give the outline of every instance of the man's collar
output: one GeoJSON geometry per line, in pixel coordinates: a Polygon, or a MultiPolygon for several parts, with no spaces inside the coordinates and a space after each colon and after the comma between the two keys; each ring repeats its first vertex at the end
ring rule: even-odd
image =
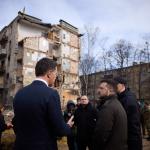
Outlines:
{"type": "Polygon", "coordinates": [[[37,78],[33,81],[39,81],[44,82],[48,87],[48,84],[45,80],[40,78],[37,78]]]}

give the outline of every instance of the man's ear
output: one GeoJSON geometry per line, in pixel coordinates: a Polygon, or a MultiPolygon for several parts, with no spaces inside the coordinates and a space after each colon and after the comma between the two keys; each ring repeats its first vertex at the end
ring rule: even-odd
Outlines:
{"type": "Polygon", "coordinates": [[[50,78],[50,76],[51,75],[47,74],[47,78],[50,78]]]}

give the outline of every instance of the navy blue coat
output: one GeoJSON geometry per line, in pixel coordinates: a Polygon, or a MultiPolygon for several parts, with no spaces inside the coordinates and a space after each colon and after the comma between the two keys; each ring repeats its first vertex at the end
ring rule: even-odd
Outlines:
{"type": "Polygon", "coordinates": [[[14,107],[14,113],[15,115],[13,119],[14,130],[16,135],[15,148],[13,149],[18,150],[57,150],[57,139],[56,141],[57,136],[61,136],[70,134],[70,130],[69,126],[65,123],[62,114],[60,104],[60,99],[58,94],[57,91],[51,88],[47,87],[45,83],[41,81],[34,81],[34,82],[20,90],[15,96],[13,105],[14,107]]]}

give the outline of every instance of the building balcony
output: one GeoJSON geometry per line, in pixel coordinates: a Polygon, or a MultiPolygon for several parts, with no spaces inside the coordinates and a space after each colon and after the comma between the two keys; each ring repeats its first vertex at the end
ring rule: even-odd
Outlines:
{"type": "Polygon", "coordinates": [[[3,36],[1,40],[0,39],[0,44],[4,44],[8,42],[8,36],[4,35],[3,36]]]}
{"type": "Polygon", "coordinates": [[[4,84],[0,84],[0,89],[4,89],[4,84]]]}
{"type": "Polygon", "coordinates": [[[17,59],[22,59],[23,57],[23,52],[21,51],[20,50],[17,54],[17,59]]]}
{"type": "Polygon", "coordinates": [[[7,52],[6,49],[0,49],[0,59],[2,59],[6,57],[7,56],[7,52]]]}
{"type": "Polygon", "coordinates": [[[58,36],[54,36],[54,41],[58,43],[60,43],[60,37],[58,36]]]}
{"type": "Polygon", "coordinates": [[[54,48],[55,49],[59,49],[61,45],[61,42],[54,41],[53,49],[54,48]]]}
{"type": "Polygon", "coordinates": [[[0,66],[0,75],[3,75],[5,72],[5,68],[0,66]]]}

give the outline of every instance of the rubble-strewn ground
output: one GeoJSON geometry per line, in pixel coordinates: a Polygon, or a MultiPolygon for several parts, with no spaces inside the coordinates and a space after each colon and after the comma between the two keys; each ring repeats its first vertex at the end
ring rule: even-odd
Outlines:
{"type": "MultiPolygon", "coordinates": [[[[12,150],[13,145],[15,137],[13,130],[8,130],[4,132],[2,136],[2,148],[3,146],[2,150],[12,150]]],[[[66,138],[61,139],[63,140],[58,141],[59,150],[68,150],[66,142],[66,138]]],[[[143,150],[150,150],[150,141],[148,141],[145,139],[143,139],[143,148],[144,146],[143,150]]]]}
{"type": "Polygon", "coordinates": [[[148,141],[145,139],[143,139],[143,150],[150,150],[150,141],[148,141]]]}
{"type": "MultiPolygon", "coordinates": [[[[2,144],[2,150],[12,150],[15,138],[15,136],[13,130],[5,130],[7,131],[3,132],[2,137],[2,142],[1,140],[2,144]]],[[[67,149],[66,138],[62,138],[62,139],[58,141],[59,150],[69,150],[67,149]]]]}

